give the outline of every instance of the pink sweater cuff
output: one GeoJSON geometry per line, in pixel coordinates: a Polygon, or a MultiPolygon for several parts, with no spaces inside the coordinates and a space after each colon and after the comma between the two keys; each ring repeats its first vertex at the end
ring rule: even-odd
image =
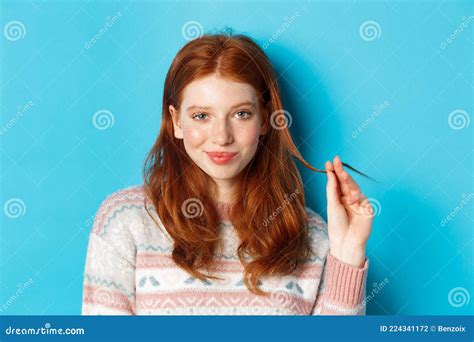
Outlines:
{"type": "Polygon", "coordinates": [[[347,264],[339,260],[330,253],[328,253],[327,258],[328,268],[326,296],[331,302],[348,307],[354,307],[360,304],[364,299],[366,278],[368,271],[368,259],[366,258],[363,268],[358,268],[347,264]]]}

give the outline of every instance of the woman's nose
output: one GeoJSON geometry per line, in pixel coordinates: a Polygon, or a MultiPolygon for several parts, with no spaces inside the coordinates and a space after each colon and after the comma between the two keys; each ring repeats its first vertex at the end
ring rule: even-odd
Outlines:
{"type": "Polygon", "coordinates": [[[212,142],[221,145],[229,144],[233,142],[232,128],[230,124],[226,118],[222,118],[224,119],[216,119],[216,120],[213,124],[211,131],[211,138],[212,142]]]}

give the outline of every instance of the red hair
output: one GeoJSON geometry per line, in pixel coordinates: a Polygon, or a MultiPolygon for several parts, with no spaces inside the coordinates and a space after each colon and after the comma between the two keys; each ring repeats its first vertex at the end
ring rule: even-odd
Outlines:
{"type": "MultiPolygon", "coordinates": [[[[252,85],[257,93],[264,123],[268,125],[270,121],[285,119],[280,116],[275,117],[272,113],[284,113],[276,76],[271,63],[260,47],[248,36],[205,35],[186,44],[176,55],[167,74],[164,87],[161,128],[158,137],[145,161],[144,170],[144,186],[147,196],[152,202],[164,226],[174,241],[172,258],[177,265],[195,277],[203,280],[207,278],[218,279],[209,272],[214,264],[214,257],[219,241],[219,218],[213,194],[209,193],[212,179],[192,161],[185,151],[183,141],[174,137],[172,116],[168,109],[171,104],[179,111],[184,87],[194,80],[213,74],[227,79],[252,85]],[[201,212],[191,218],[182,211],[182,205],[189,199],[198,199],[201,212]],[[208,271],[207,275],[201,272],[204,268],[208,271]]],[[[319,172],[326,172],[315,168],[305,161],[295,146],[287,127],[271,129],[261,137],[254,157],[238,176],[238,185],[233,196],[233,205],[229,209],[229,217],[240,239],[238,255],[245,269],[244,282],[248,289],[255,294],[268,295],[257,287],[260,277],[290,274],[308,259],[312,253],[309,241],[303,183],[292,156],[296,157],[309,169],[319,172]],[[269,219],[284,201],[289,202],[274,219],[269,219]]]]}

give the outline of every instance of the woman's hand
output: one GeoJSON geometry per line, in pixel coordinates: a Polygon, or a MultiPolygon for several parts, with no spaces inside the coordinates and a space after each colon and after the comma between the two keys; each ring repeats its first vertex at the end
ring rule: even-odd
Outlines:
{"type": "Polygon", "coordinates": [[[366,257],[366,244],[369,238],[371,231],[374,212],[372,206],[366,197],[362,194],[358,185],[344,169],[340,159],[337,155],[334,159],[334,165],[328,160],[325,166],[327,173],[327,205],[328,229],[330,249],[330,253],[339,260],[343,262],[359,268],[363,267],[366,257]]]}

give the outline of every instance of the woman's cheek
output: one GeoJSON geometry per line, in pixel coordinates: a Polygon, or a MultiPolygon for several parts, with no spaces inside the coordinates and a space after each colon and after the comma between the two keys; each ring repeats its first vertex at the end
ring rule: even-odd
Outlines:
{"type": "Polygon", "coordinates": [[[205,142],[207,134],[205,130],[201,128],[197,127],[188,126],[183,132],[183,137],[187,145],[196,146],[198,146],[204,142],[205,142]]]}
{"type": "Polygon", "coordinates": [[[258,127],[251,127],[245,129],[239,130],[239,134],[236,136],[240,137],[241,143],[245,144],[245,145],[250,147],[250,146],[258,144],[259,139],[260,135],[260,131],[258,127]]]}

